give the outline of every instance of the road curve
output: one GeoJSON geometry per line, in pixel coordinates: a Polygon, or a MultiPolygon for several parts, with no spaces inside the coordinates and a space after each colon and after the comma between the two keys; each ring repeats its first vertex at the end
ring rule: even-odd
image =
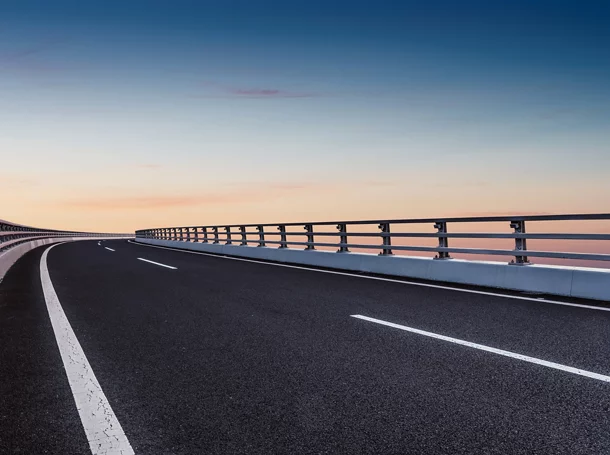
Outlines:
{"type": "MultiPolygon", "coordinates": [[[[610,312],[591,309],[407,285],[166,250],[119,241],[88,241],[58,245],[48,253],[48,271],[61,306],[115,415],[136,454],[409,454],[598,454],[610,452],[610,383],[602,379],[610,376],[610,312]]],[[[90,448],[62,361],[40,283],[41,248],[28,253],[8,273],[0,287],[0,453],[90,454],[90,448]]]]}

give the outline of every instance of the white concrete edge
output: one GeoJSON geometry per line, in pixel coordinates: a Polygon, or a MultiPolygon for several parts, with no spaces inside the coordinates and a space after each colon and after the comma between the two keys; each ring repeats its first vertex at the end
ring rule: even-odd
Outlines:
{"type": "Polygon", "coordinates": [[[304,265],[419,279],[488,287],[493,288],[570,297],[610,301],[610,269],[539,265],[519,266],[489,261],[449,260],[437,260],[430,258],[402,256],[381,256],[363,253],[338,253],[327,251],[308,251],[292,249],[186,242],[136,238],[136,242],[155,245],[255,259],[268,260],[283,263],[304,265]]]}
{"type": "Polygon", "coordinates": [[[28,252],[40,246],[61,242],[67,242],[87,240],[96,240],[94,241],[104,240],[129,239],[126,237],[56,237],[51,238],[44,238],[22,243],[12,248],[0,253],[0,283],[8,271],[20,258],[28,252]]]}

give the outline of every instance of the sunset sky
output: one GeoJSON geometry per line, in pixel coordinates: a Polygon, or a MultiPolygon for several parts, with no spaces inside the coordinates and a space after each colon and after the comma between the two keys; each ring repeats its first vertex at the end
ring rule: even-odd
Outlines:
{"type": "Polygon", "coordinates": [[[39,227],[87,230],[126,231],[154,226],[338,219],[397,218],[515,213],[578,213],[610,211],[610,4],[606,1],[424,1],[115,0],[0,0],[0,218],[39,227]]]}

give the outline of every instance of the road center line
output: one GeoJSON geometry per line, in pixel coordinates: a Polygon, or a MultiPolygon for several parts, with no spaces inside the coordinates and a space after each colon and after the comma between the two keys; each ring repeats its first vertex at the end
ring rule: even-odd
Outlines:
{"type": "Polygon", "coordinates": [[[50,278],[47,263],[47,258],[49,251],[58,244],[51,246],[45,250],[41,258],[40,267],[40,276],[48,312],[64,366],[82,424],[93,455],[105,455],[111,453],[130,455],[135,454],[96,377],[85,355],[63,310],[50,278]]]}
{"type": "Polygon", "coordinates": [[[111,248],[108,247],[104,247],[105,249],[110,251],[115,252],[115,250],[111,248]]]}
{"type": "Polygon", "coordinates": [[[610,376],[600,374],[544,360],[516,353],[495,348],[458,339],[401,325],[361,315],[350,315],[352,317],[390,327],[425,336],[476,349],[496,354],[547,367],[606,382],[610,382],[610,376]]]}
{"type": "Polygon", "coordinates": [[[529,301],[582,308],[586,309],[610,312],[610,307],[597,306],[547,299],[541,300],[538,298],[484,291],[456,287],[438,284],[425,283],[368,275],[332,270],[328,270],[282,263],[261,261],[260,260],[231,256],[226,256],[219,253],[215,254],[197,251],[190,251],[174,248],[141,243],[127,240],[127,242],[138,246],[163,249],[181,253],[186,253],[237,261],[248,262],[280,267],[352,277],[377,281],[382,281],[414,286],[448,290],[467,293],[520,300],[529,301]]]}
{"type": "Polygon", "coordinates": [[[178,268],[171,266],[164,264],[156,262],[142,258],[138,258],[138,260],[139,260],[153,264],[163,267],[176,270],[178,268]]]}

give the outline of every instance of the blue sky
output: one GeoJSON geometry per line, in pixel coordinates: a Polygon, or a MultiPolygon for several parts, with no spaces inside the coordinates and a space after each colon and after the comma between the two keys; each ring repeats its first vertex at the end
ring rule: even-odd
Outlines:
{"type": "Polygon", "coordinates": [[[606,212],[610,195],[610,6],[601,2],[524,1],[496,2],[246,1],[1,1],[0,6],[0,152],[4,164],[0,172],[0,184],[22,195],[0,199],[6,218],[25,223],[92,227],[102,220],[110,227],[129,229],[152,225],[334,218],[402,217],[489,212],[606,212]]]}

